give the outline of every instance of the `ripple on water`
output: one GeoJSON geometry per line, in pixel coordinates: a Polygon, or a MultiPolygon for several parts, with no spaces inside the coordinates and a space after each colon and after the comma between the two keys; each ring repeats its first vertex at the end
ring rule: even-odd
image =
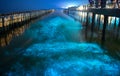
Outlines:
{"type": "MultiPolygon", "coordinates": [[[[68,33],[71,31],[75,31],[79,32],[80,28],[81,29],[79,24],[74,22],[74,21],[65,20],[61,18],[57,17],[47,22],[49,23],[43,21],[43,25],[40,29],[34,28],[33,36],[36,38],[42,38],[47,37],[46,42],[44,43],[40,43],[32,45],[27,48],[22,56],[26,58],[20,59],[22,60],[18,62],[11,68],[15,70],[8,73],[7,73],[9,76],[18,74],[22,76],[22,75],[41,76],[116,76],[120,75],[120,62],[108,56],[107,52],[99,47],[100,46],[96,44],[86,43],[80,43],[67,41],[64,35],[64,31],[68,33]],[[30,68],[26,70],[25,66],[29,66],[27,68],[29,67],[30,68]],[[35,32],[40,32],[40,34],[39,35],[35,32]],[[59,31],[60,29],[60,33],[59,31]]],[[[30,34],[31,35],[32,35],[31,31],[30,34]]]]}
{"type": "MultiPolygon", "coordinates": [[[[27,49],[25,51],[24,56],[36,58],[36,57],[41,59],[44,58],[42,61],[43,62],[37,60],[35,63],[40,63],[32,66],[37,73],[39,70],[39,75],[41,72],[45,73],[42,75],[49,76],[76,76],[83,75],[81,76],[93,75],[91,76],[96,75],[94,76],[98,75],[101,76],[106,75],[110,75],[115,76],[119,75],[119,70],[120,72],[119,65],[120,62],[115,60],[106,54],[99,46],[95,44],[83,43],[63,42],[58,42],[54,43],[38,44],[36,44],[31,46],[27,49]],[[40,67],[45,66],[44,70],[40,67]]],[[[29,70],[30,72],[30,74],[33,73],[33,70],[29,70]]],[[[28,73],[25,70],[23,71],[26,73],[28,73]]],[[[22,64],[18,64],[21,65],[22,67],[22,64]]],[[[24,69],[23,67],[22,69],[24,69]]],[[[22,70],[21,72],[23,72],[22,70]]],[[[17,67],[16,68],[17,70],[17,67]]]]}

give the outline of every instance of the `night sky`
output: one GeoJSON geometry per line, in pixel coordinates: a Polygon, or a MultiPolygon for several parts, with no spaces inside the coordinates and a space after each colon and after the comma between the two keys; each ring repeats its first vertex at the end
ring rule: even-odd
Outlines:
{"type": "Polygon", "coordinates": [[[81,5],[89,3],[88,2],[88,0],[0,0],[0,13],[8,12],[15,11],[31,10],[45,9],[49,9],[53,8],[56,9],[61,8],[65,8],[69,6],[79,5],[83,4],[81,5]]]}

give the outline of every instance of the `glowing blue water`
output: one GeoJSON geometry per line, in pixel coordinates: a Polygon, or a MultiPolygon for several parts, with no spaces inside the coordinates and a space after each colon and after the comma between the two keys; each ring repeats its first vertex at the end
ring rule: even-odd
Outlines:
{"type": "Polygon", "coordinates": [[[34,27],[38,26],[38,27],[33,29],[33,27],[28,31],[30,35],[33,39],[35,39],[39,40],[39,42],[32,45],[27,48],[23,54],[23,56],[29,58],[24,62],[26,63],[18,62],[11,68],[15,70],[13,71],[8,72],[7,75],[12,76],[18,74],[16,75],[37,76],[115,76],[120,75],[120,66],[120,62],[110,57],[105,50],[101,49],[98,44],[87,43],[83,42],[82,34],[81,32],[82,26],[77,22],[73,20],[64,18],[62,17],[53,17],[53,18],[46,20],[41,21],[36,24],[36,26],[34,23],[34,27]],[[29,69],[27,69],[25,68],[25,64],[29,65],[30,63],[29,69]]]}

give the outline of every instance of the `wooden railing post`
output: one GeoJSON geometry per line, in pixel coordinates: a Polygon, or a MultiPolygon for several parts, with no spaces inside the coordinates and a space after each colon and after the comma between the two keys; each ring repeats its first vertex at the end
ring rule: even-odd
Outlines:
{"type": "Polygon", "coordinates": [[[2,18],[2,31],[5,31],[5,20],[3,15],[2,18]]]}

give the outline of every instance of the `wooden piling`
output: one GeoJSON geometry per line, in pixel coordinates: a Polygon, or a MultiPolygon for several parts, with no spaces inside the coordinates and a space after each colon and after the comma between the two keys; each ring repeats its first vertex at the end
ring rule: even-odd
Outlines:
{"type": "Polygon", "coordinates": [[[91,31],[91,39],[92,39],[94,31],[95,19],[95,13],[93,13],[92,20],[91,31]]]}
{"type": "Polygon", "coordinates": [[[87,40],[87,36],[88,28],[88,14],[90,13],[87,12],[86,20],[86,24],[85,33],[85,37],[87,40]]]}
{"type": "Polygon", "coordinates": [[[116,16],[115,19],[113,30],[115,30],[116,26],[116,16]]]}
{"type": "Polygon", "coordinates": [[[31,12],[29,12],[29,19],[31,22],[31,12]]]}
{"type": "Polygon", "coordinates": [[[14,17],[12,13],[11,18],[11,28],[13,28],[14,24],[14,17]]]}
{"type": "Polygon", "coordinates": [[[98,19],[98,32],[100,29],[100,24],[101,16],[99,14],[98,19]]]}
{"type": "MultiPolygon", "coordinates": [[[[81,15],[81,19],[80,22],[82,22],[83,17],[81,15]]],[[[83,12],[80,13],[83,15],[83,12]]]]}
{"type": "Polygon", "coordinates": [[[104,21],[102,33],[102,39],[101,43],[104,44],[105,42],[105,37],[106,29],[108,21],[108,16],[106,15],[104,15],[104,21]]]}
{"type": "Polygon", "coordinates": [[[119,39],[120,27],[120,19],[119,17],[119,22],[118,26],[117,31],[116,39],[119,39]]]}
{"type": "MultiPolygon", "coordinates": [[[[93,13],[92,22],[92,23],[90,22],[92,21],[89,21],[90,20],[88,15],[88,24],[89,23],[92,24],[91,27],[91,38],[93,35],[95,22],[95,18],[94,15],[96,14],[100,15],[104,15],[103,29],[102,27],[102,29],[100,28],[101,24],[101,21],[100,21],[102,17],[101,16],[97,17],[99,18],[98,21],[98,29],[97,27],[98,32],[99,30],[103,31],[98,33],[102,36],[100,36],[101,40],[101,43],[104,44],[105,42],[106,34],[106,30],[108,23],[108,16],[111,17],[119,17],[120,19],[120,15],[119,12],[120,14],[120,9],[112,9],[106,8],[102,9],[98,8],[88,8],[86,11],[85,9],[81,10],[76,10],[76,8],[74,9],[68,8],[67,10],[70,12],[76,11],[77,12],[81,12],[82,15],[83,15],[83,13],[82,12],[93,13]]],[[[115,24],[114,22],[113,26],[114,24],[113,29],[115,31],[109,30],[112,31],[113,34],[109,34],[111,35],[115,35],[116,39],[119,39],[120,37],[120,20],[119,18],[119,23],[117,27],[116,21],[115,19],[115,24]]],[[[80,22],[84,21],[83,20],[82,17],[83,19],[83,16],[81,16],[81,18],[79,17],[80,22]]],[[[110,24],[112,27],[112,18],[110,18],[110,24]]],[[[85,32],[85,38],[87,35],[86,36],[87,32],[86,34],[87,29],[86,27],[85,32]]],[[[86,19],[86,26],[87,24],[87,17],[86,19]]]]}
{"type": "Polygon", "coordinates": [[[116,32],[115,33],[116,27],[116,16],[115,19],[113,30],[112,33],[113,31],[112,35],[113,33],[113,38],[115,38],[116,32]]]}
{"type": "Polygon", "coordinates": [[[5,20],[3,15],[2,18],[2,32],[5,31],[5,20]]]}

